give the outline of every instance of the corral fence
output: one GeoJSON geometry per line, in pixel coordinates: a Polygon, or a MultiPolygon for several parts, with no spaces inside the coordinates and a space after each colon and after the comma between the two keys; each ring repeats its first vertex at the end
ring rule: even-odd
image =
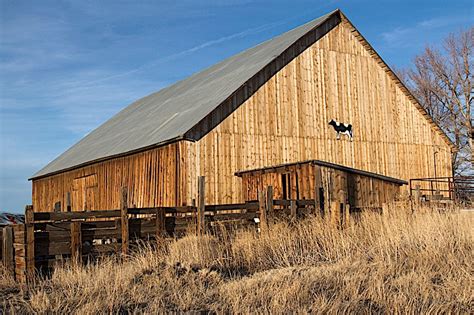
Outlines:
{"type": "Polygon", "coordinates": [[[264,233],[272,219],[281,217],[292,221],[311,213],[318,214],[331,213],[331,217],[339,224],[345,224],[349,217],[349,205],[334,200],[324,207],[314,200],[273,200],[273,188],[269,186],[259,193],[259,200],[237,204],[205,205],[204,178],[199,178],[197,206],[140,208],[128,208],[127,188],[122,188],[121,203],[120,209],[95,211],[53,212],[34,212],[32,206],[27,206],[25,212],[25,223],[6,227],[2,231],[2,260],[6,268],[10,270],[18,282],[28,284],[37,272],[50,272],[56,265],[66,263],[80,264],[104,255],[121,254],[126,257],[130,250],[141,242],[158,241],[168,238],[178,238],[188,233],[196,233],[198,237],[226,227],[254,229],[264,233]]]}
{"type": "Polygon", "coordinates": [[[442,201],[465,202],[472,203],[474,200],[474,176],[458,176],[454,177],[444,177],[422,178],[410,179],[409,183],[410,193],[416,199],[420,199],[423,201],[442,201]]]}

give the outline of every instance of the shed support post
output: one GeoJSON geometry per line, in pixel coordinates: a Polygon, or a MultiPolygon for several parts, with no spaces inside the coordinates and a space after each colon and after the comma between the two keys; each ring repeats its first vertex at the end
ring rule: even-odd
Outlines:
{"type": "Polygon", "coordinates": [[[314,200],[315,204],[314,207],[315,215],[319,213],[320,213],[323,218],[324,214],[324,206],[321,205],[322,180],[321,175],[321,170],[319,166],[315,165],[314,166],[314,174],[315,178],[314,193],[314,200]]]}
{"type": "Polygon", "coordinates": [[[329,214],[329,217],[331,217],[332,205],[333,200],[334,202],[333,193],[333,187],[334,189],[333,180],[333,171],[329,170],[326,175],[326,179],[324,187],[324,206],[323,213],[325,214],[329,214]]]}
{"type": "Polygon", "coordinates": [[[128,192],[127,187],[122,187],[121,196],[121,204],[120,208],[121,212],[121,228],[122,248],[122,252],[123,256],[128,254],[129,244],[129,231],[128,208],[128,192]]]}
{"type": "Polygon", "coordinates": [[[71,238],[71,259],[73,264],[75,264],[80,265],[82,261],[82,239],[81,222],[71,222],[70,226],[71,238]]]}
{"type": "Polygon", "coordinates": [[[345,204],[345,220],[344,224],[346,227],[349,226],[350,220],[351,219],[350,212],[350,204],[345,204]]]}
{"type": "Polygon", "coordinates": [[[32,205],[27,205],[25,209],[25,214],[26,250],[26,280],[27,284],[31,284],[34,278],[35,268],[35,255],[34,232],[34,214],[32,205]]]}
{"type": "Polygon", "coordinates": [[[8,226],[3,228],[3,233],[2,254],[2,261],[4,266],[7,270],[11,272],[12,276],[14,273],[14,260],[13,239],[13,228],[10,226],[8,226]]]}
{"type": "Polygon", "coordinates": [[[200,236],[204,235],[206,231],[205,230],[205,177],[203,176],[199,176],[198,179],[198,196],[197,201],[198,199],[197,212],[197,235],[200,236]]]}
{"type": "Polygon", "coordinates": [[[340,203],[337,201],[331,201],[329,205],[329,209],[330,209],[329,213],[329,217],[330,223],[336,225],[337,227],[338,222],[338,218],[340,210],[340,203]]]}
{"type": "Polygon", "coordinates": [[[260,232],[262,232],[266,231],[268,227],[267,216],[266,197],[266,192],[264,191],[260,191],[259,194],[259,214],[260,228],[260,232]]]}
{"type": "Polygon", "coordinates": [[[163,208],[158,208],[156,212],[156,238],[157,242],[161,239],[165,237],[166,233],[165,222],[165,214],[166,210],[163,208]]]}
{"type": "Polygon", "coordinates": [[[421,187],[420,185],[416,185],[415,188],[414,194],[414,198],[415,204],[419,204],[421,200],[421,187]]]}
{"type": "Polygon", "coordinates": [[[296,220],[297,218],[297,204],[296,200],[290,200],[290,216],[292,220],[296,220]]]}
{"type": "Polygon", "coordinates": [[[274,196],[273,189],[272,185],[267,187],[266,200],[266,208],[268,219],[271,223],[274,218],[274,207],[273,200],[274,196]]]}

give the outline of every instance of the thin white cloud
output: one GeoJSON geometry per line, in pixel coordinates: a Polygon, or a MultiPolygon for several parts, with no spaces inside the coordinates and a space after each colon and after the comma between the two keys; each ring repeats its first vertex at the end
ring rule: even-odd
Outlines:
{"type": "MultiPolygon", "coordinates": [[[[145,63],[130,70],[86,82],[77,86],[75,90],[83,89],[87,89],[99,83],[126,76],[145,70],[149,70],[151,67],[155,67],[161,64],[172,61],[191,54],[200,50],[235,39],[244,37],[250,35],[260,33],[280,25],[284,24],[284,22],[276,22],[274,23],[269,23],[255,28],[251,28],[244,31],[221,37],[217,39],[211,40],[168,56],[158,58],[153,61],[145,63]]],[[[72,93],[72,90],[67,91],[72,93]]]]}
{"type": "Polygon", "coordinates": [[[421,21],[409,26],[400,26],[395,28],[390,31],[382,33],[381,36],[387,46],[394,47],[403,47],[414,44],[414,40],[417,44],[424,45],[428,34],[438,29],[449,26],[472,22],[472,20],[467,17],[453,16],[446,16],[444,17],[438,17],[421,21]]]}

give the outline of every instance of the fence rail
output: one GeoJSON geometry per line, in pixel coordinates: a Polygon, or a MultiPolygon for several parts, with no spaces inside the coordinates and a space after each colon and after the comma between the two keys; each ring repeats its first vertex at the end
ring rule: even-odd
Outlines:
{"type": "MultiPolygon", "coordinates": [[[[273,200],[273,190],[270,186],[259,194],[259,200],[236,204],[214,205],[204,205],[203,178],[202,182],[197,206],[138,208],[129,208],[127,201],[127,189],[123,187],[120,209],[93,211],[65,212],[33,212],[32,206],[27,206],[25,212],[25,224],[7,227],[2,230],[3,248],[2,260],[5,266],[12,271],[18,281],[27,284],[38,270],[49,270],[59,263],[65,262],[80,263],[103,255],[120,253],[126,255],[141,240],[153,241],[168,238],[176,238],[188,233],[195,233],[201,235],[212,232],[214,226],[227,226],[251,228],[263,231],[267,230],[269,220],[278,216],[285,216],[292,221],[306,213],[314,212],[320,214],[328,209],[319,209],[321,202],[313,200],[273,200]]],[[[333,212],[340,216],[340,223],[345,222],[349,209],[348,205],[334,201],[325,205],[332,208],[333,212]]]]}
{"type": "Polygon", "coordinates": [[[449,200],[457,202],[463,201],[466,202],[472,202],[474,198],[474,176],[459,176],[455,177],[445,177],[421,178],[411,179],[409,183],[410,187],[410,194],[416,198],[422,198],[428,201],[439,200],[449,200]]]}

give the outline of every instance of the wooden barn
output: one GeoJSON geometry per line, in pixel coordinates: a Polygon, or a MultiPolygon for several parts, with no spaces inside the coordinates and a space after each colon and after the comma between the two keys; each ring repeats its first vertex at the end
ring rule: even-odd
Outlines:
{"type": "Polygon", "coordinates": [[[387,65],[339,9],[234,56],[131,104],[47,165],[32,177],[32,202],[35,211],[99,210],[119,208],[121,187],[128,187],[129,204],[138,207],[190,205],[196,197],[197,176],[206,176],[206,204],[236,203],[255,198],[260,185],[267,180],[274,186],[279,196],[289,198],[312,198],[317,192],[318,175],[346,184],[347,199],[360,199],[364,205],[379,203],[407,190],[405,182],[412,178],[451,176],[451,142],[387,65]],[[344,134],[337,140],[335,126],[345,128],[350,123],[354,141],[344,134]],[[334,126],[327,124],[332,120],[341,123],[334,126]]]}

